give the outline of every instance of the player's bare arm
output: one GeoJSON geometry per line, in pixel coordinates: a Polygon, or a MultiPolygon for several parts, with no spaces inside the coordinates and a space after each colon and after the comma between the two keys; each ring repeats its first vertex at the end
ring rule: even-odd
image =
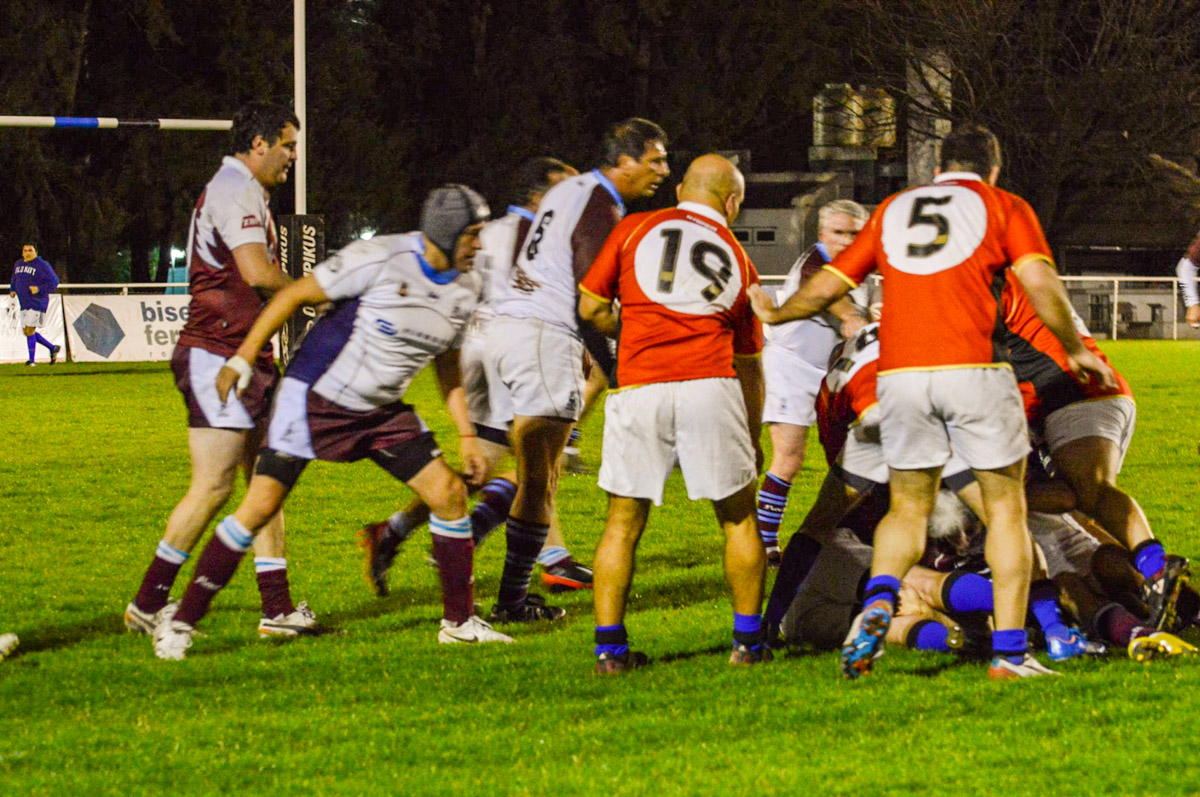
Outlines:
{"type": "Polygon", "coordinates": [[[619,324],[619,315],[612,302],[604,301],[587,293],[581,293],[579,303],[579,314],[582,320],[592,326],[607,337],[613,338],[617,336],[619,324]]]}
{"type": "Polygon", "coordinates": [[[764,463],[764,458],[761,446],[761,427],[764,402],[764,382],[761,355],[735,355],[732,362],[739,381],[747,413],[750,436],[755,452],[757,470],[761,471],[764,463]]]}
{"type": "Polygon", "coordinates": [[[265,244],[261,243],[246,243],[232,250],[232,254],[240,275],[245,282],[265,297],[271,296],[292,282],[292,278],[275,265],[265,244]]]}
{"type": "Polygon", "coordinates": [[[750,286],[747,290],[754,312],[763,323],[774,324],[808,318],[826,309],[837,300],[845,296],[852,287],[849,283],[828,270],[822,270],[805,283],[781,306],[777,307],[771,297],[757,285],[750,286]]]}
{"type": "Polygon", "coordinates": [[[841,322],[841,333],[844,338],[850,338],[870,322],[869,318],[848,296],[844,296],[834,301],[828,308],[828,312],[841,322]]]}
{"type": "Polygon", "coordinates": [[[435,357],[433,363],[438,382],[447,408],[459,436],[463,475],[468,483],[475,485],[481,484],[488,471],[487,459],[479,445],[469,416],[465,390],[462,383],[458,349],[450,349],[435,357]]]}
{"type": "Polygon", "coordinates": [[[219,397],[223,403],[236,383],[239,397],[249,384],[252,373],[251,364],[266,343],[300,307],[307,305],[317,305],[330,301],[313,275],[309,275],[298,281],[288,284],[273,297],[263,309],[237,351],[218,372],[216,383],[219,397]]]}
{"type": "Polygon", "coordinates": [[[1068,354],[1072,371],[1078,376],[1098,379],[1105,387],[1116,388],[1116,382],[1111,368],[1085,347],[1075,327],[1066,291],[1054,268],[1045,260],[1038,259],[1025,262],[1015,272],[1036,313],[1061,343],[1068,354]]]}

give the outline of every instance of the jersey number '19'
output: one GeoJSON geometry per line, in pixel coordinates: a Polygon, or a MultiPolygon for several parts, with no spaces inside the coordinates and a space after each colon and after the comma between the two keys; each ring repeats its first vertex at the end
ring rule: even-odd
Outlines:
{"type": "MultiPolygon", "coordinates": [[[[724,290],[732,275],[732,263],[726,251],[717,245],[701,240],[692,245],[689,256],[692,267],[711,283],[700,292],[707,301],[715,301],[724,290]],[[719,262],[719,268],[713,269],[706,261],[706,255],[713,255],[719,262]]],[[[663,293],[671,293],[673,289],[682,233],[681,229],[665,229],[660,232],[665,241],[658,282],[658,290],[663,293]]]]}

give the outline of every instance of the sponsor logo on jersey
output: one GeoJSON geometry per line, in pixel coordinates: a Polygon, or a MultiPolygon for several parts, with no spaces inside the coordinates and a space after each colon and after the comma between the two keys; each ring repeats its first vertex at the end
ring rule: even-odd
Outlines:
{"type": "Polygon", "coordinates": [[[397,333],[397,329],[389,322],[378,317],[375,321],[376,327],[384,334],[388,336],[395,336],[397,333]]]}
{"type": "Polygon", "coordinates": [[[248,215],[243,217],[241,225],[242,229],[254,228],[258,227],[259,228],[263,227],[263,222],[256,216],[252,215],[248,215]]]}

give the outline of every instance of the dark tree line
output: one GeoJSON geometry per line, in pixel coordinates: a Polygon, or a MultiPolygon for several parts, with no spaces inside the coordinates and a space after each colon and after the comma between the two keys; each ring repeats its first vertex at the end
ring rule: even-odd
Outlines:
{"type": "MultiPolygon", "coordinates": [[[[1029,196],[1054,232],[1070,225],[1075,199],[1103,185],[1152,199],[1165,154],[1184,198],[1190,197],[1200,15],[1193,0],[931,0],[755,1],[613,0],[604,4],[556,0],[308,0],[308,210],[326,217],[329,244],[340,245],[366,227],[389,231],[412,228],[425,190],[448,179],[475,184],[499,210],[508,200],[507,176],[517,162],[533,154],[555,154],[583,168],[593,165],[598,132],[608,123],[637,113],[662,123],[680,153],[731,148],[753,150],[755,169],[804,169],[811,136],[812,97],[826,81],[886,85],[902,98],[906,65],[933,48],[953,63],[954,101],[935,113],[990,123],[1005,141],[1011,186],[1029,196]]],[[[0,10],[0,114],[227,118],[247,99],[290,101],[292,91],[291,0],[9,0],[0,10]]],[[[0,171],[9,178],[0,198],[0,257],[14,260],[28,237],[73,281],[144,280],[186,239],[188,212],[226,147],[221,133],[26,130],[0,129],[0,171]]],[[[290,186],[272,198],[277,213],[291,210],[290,186]]]]}

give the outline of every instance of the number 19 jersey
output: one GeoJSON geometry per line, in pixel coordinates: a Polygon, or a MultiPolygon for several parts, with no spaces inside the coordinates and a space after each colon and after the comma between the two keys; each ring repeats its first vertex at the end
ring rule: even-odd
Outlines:
{"type": "Polygon", "coordinates": [[[952,368],[1007,367],[1003,315],[1000,298],[1005,284],[1005,270],[1038,259],[1053,263],[1041,226],[1029,205],[1022,198],[984,183],[977,174],[943,173],[934,182],[895,194],[879,205],[853,243],[825,267],[855,286],[876,268],[883,276],[883,314],[881,318],[879,372],[952,368]]]}
{"type": "Polygon", "coordinates": [[[618,344],[617,383],[622,388],[652,383],[734,377],[733,354],[752,355],[762,351],[762,328],[750,308],[745,289],[759,282],[757,271],[726,225],[723,215],[702,204],[682,201],[676,208],[631,215],[615,227],[580,286],[580,290],[604,302],[621,301],[620,334],[618,344]]]}

